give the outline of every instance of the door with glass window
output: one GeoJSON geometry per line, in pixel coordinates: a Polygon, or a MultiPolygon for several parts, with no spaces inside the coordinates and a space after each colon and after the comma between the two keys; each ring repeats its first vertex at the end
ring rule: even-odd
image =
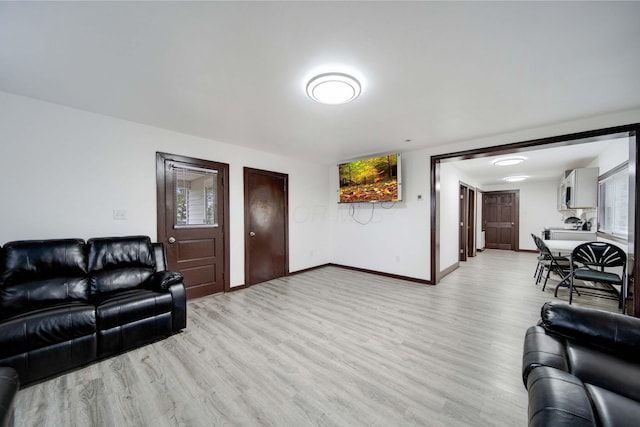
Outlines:
{"type": "Polygon", "coordinates": [[[229,290],[226,271],[228,271],[228,242],[226,242],[228,218],[228,164],[157,152],[158,237],[158,241],[163,242],[167,256],[168,269],[183,274],[188,299],[229,290]]]}

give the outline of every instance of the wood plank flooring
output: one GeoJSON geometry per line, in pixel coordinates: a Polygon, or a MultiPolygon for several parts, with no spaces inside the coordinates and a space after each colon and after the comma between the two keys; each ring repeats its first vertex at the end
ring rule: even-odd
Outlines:
{"type": "MultiPolygon", "coordinates": [[[[359,426],[526,426],[527,396],[519,375],[524,331],[538,321],[541,304],[553,298],[551,285],[544,294],[533,280],[535,254],[487,250],[465,263],[434,287],[337,268],[327,267],[261,284],[233,293],[202,298],[188,303],[188,327],[183,333],[19,391],[16,404],[16,425],[28,426],[359,426]]],[[[575,303],[616,310],[615,302],[580,296],[575,303]]]]}

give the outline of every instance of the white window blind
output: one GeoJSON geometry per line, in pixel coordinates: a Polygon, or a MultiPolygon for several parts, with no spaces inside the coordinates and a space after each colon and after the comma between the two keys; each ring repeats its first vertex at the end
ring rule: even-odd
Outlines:
{"type": "Polygon", "coordinates": [[[216,214],[217,196],[216,192],[218,175],[217,171],[198,168],[179,166],[173,166],[173,177],[175,188],[174,211],[176,227],[217,226],[217,221],[216,214]]]}
{"type": "Polygon", "coordinates": [[[629,196],[628,187],[629,181],[628,162],[616,168],[614,173],[599,181],[598,202],[598,231],[622,238],[626,239],[628,236],[628,208],[629,196]]]}

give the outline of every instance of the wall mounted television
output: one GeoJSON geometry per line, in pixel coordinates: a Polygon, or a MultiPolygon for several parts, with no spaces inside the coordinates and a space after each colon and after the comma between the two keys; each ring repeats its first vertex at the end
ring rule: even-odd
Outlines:
{"type": "Polygon", "coordinates": [[[379,202],[390,201],[398,201],[402,200],[401,165],[401,156],[398,152],[391,154],[356,160],[344,163],[338,164],[339,176],[339,203],[379,202]]]}

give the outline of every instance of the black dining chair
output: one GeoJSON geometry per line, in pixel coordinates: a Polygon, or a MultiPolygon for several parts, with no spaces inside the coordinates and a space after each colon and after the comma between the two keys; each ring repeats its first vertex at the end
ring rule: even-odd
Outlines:
{"type": "Polygon", "coordinates": [[[627,256],[624,250],[615,245],[603,242],[594,241],[581,244],[574,249],[571,256],[571,266],[569,280],[569,303],[572,303],[573,292],[580,290],[580,294],[588,295],[617,300],[620,309],[625,313],[627,292],[626,281],[626,266],[627,256]],[[582,284],[576,283],[576,279],[587,283],[582,284]]]}
{"type": "Polygon", "coordinates": [[[544,291],[551,273],[555,273],[560,277],[560,281],[559,285],[566,283],[570,273],[571,262],[569,258],[558,256],[554,256],[541,238],[533,234],[531,234],[534,241],[540,253],[538,259],[539,269],[537,269],[536,285],[540,282],[545,269],[547,272],[542,289],[544,291]]]}
{"type": "MultiPolygon", "coordinates": [[[[537,279],[539,275],[540,270],[544,268],[542,261],[546,260],[545,256],[542,252],[536,241],[536,239],[539,237],[531,233],[531,235],[537,248],[538,248],[539,254],[537,257],[537,262],[538,260],[534,273],[533,277],[537,279]]],[[[536,280],[536,283],[538,283],[538,280],[536,280]]]]}

